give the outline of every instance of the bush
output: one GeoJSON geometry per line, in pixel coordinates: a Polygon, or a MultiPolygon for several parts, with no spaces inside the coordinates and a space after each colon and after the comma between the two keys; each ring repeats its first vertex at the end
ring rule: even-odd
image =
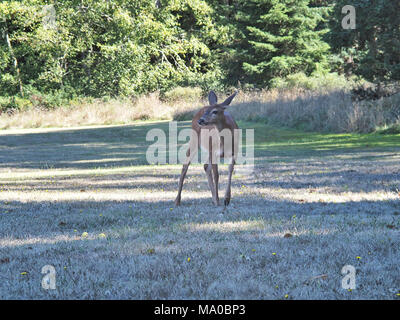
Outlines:
{"type": "Polygon", "coordinates": [[[188,102],[195,102],[200,100],[202,95],[202,89],[198,87],[177,87],[173,89],[164,93],[162,98],[166,101],[169,102],[185,101],[188,102]]]}
{"type": "Polygon", "coordinates": [[[287,89],[300,88],[310,90],[318,90],[320,89],[329,90],[350,89],[355,86],[355,79],[349,80],[343,75],[339,75],[336,73],[319,74],[315,74],[308,76],[303,73],[297,73],[286,76],[286,78],[275,78],[271,80],[270,86],[273,88],[283,89],[287,89]]]}
{"type": "Polygon", "coordinates": [[[378,129],[377,132],[380,134],[384,134],[382,135],[389,134],[400,134],[400,124],[395,124],[390,126],[389,126],[382,129],[378,129]]]}
{"type": "Polygon", "coordinates": [[[32,86],[25,86],[25,93],[31,102],[32,106],[36,107],[36,108],[48,110],[49,109],[53,109],[57,107],[69,105],[74,102],[82,100],[77,97],[77,95],[72,88],[68,87],[64,88],[65,89],[54,90],[50,92],[46,93],[41,92],[32,86]]]}
{"type": "Polygon", "coordinates": [[[178,111],[173,114],[173,120],[176,121],[188,121],[192,120],[196,110],[191,110],[187,111],[178,111]]]}
{"type": "Polygon", "coordinates": [[[13,96],[15,97],[0,97],[0,113],[5,112],[12,110],[21,110],[21,111],[29,109],[32,105],[32,102],[28,99],[21,98],[17,96],[13,96]]]}

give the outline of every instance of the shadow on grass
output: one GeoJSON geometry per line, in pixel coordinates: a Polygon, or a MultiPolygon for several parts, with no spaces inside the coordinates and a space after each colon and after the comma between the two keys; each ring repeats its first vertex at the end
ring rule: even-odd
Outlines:
{"type": "MultiPolygon", "coordinates": [[[[271,175],[256,180],[239,178],[233,178],[231,187],[240,189],[242,185],[251,188],[262,187],[266,188],[295,189],[329,188],[341,192],[363,192],[367,193],[379,191],[386,192],[397,192],[400,187],[400,171],[389,173],[377,173],[361,172],[352,169],[328,170],[321,172],[301,172],[294,174],[287,169],[278,168],[274,166],[264,166],[263,171],[271,175]],[[280,175],[280,179],[276,180],[275,175],[280,175]]],[[[157,166],[158,173],[151,173],[129,172],[121,174],[107,174],[96,177],[91,174],[88,182],[88,175],[78,175],[55,180],[51,177],[33,178],[18,180],[0,179],[0,186],[3,191],[14,192],[44,191],[49,192],[76,192],[81,193],[101,190],[107,192],[122,190],[127,193],[132,193],[139,189],[150,192],[160,189],[169,190],[176,190],[179,177],[179,169],[173,170],[157,166]]],[[[188,172],[183,191],[184,196],[194,188],[198,191],[208,190],[207,179],[204,171],[199,168],[194,171],[192,166],[188,172]]],[[[225,191],[227,168],[219,168],[220,180],[219,190],[221,194],[225,191]]]]}
{"type": "Polygon", "coordinates": [[[155,141],[146,141],[146,135],[149,130],[158,128],[168,133],[168,123],[162,122],[153,124],[141,124],[125,126],[119,126],[65,130],[33,133],[15,134],[5,134],[0,136],[0,167],[29,168],[47,169],[52,168],[73,168],[80,169],[98,167],[148,165],[145,154],[147,149],[155,141]]]}
{"type": "MultiPolygon", "coordinates": [[[[236,196],[230,207],[212,206],[209,198],[199,198],[193,199],[186,197],[180,207],[174,207],[172,201],[159,201],[155,202],[147,201],[89,201],[91,200],[25,202],[13,201],[5,203],[0,201],[0,234],[2,243],[6,238],[18,240],[33,238],[50,238],[60,235],[65,235],[74,237],[84,232],[95,234],[128,228],[144,234],[172,230],[176,223],[209,223],[221,221],[227,222],[252,221],[256,218],[261,218],[267,221],[275,220],[280,221],[290,220],[295,212],[298,217],[311,218],[317,216],[350,216],[355,213],[371,217],[378,217],[385,215],[396,217],[400,216],[399,200],[366,201],[368,200],[341,202],[303,202],[283,200],[252,199],[250,205],[245,196],[236,196]]],[[[2,247],[6,247],[3,242],[2,247]]]]}
{"type": "MultiPolygon", "coordinates": [[[[0,168],[42,169],[55,168],[68,168],[83,169],[87,168],[146,165],[146,151],[155,141],[146,141],[146,133],[152,129],[162,129],[168,136],[169,122],[164,122],[156,123],[119,126],[76,129],[66,129],[55,131],[31,133],[5,134],[0,135],[0,168]]],[[[362,160],[371,160],[375,157],[380,157],[373,152],[388,152],[395,153],[400,151],[400,135],[386,135],[370,134],[366,135],[348,134],[327,134],[307,133],[291,129],[280,128],[259,123],[239,122],[241,128],[255,128],[255,152],[256,162],[290,161],[312,157],[326,157],[334,155],[355,156],[362,160]]],[[[179,122],[179,129],[188,128],[191,122],[179,122]]],[[[245,132],[242,142],[245,146],[245,132]]]]}

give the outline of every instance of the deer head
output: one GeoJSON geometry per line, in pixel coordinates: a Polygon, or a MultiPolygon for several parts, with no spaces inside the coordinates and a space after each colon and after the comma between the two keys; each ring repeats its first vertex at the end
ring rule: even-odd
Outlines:
{"type": "Polygon", "coordinates": [[[237,93],[237,90],[223,102],[219,104],[217,102],[217,97],[214,91],[210,91],[209,95],[208,96],[209,101],[209,105],[205,110],[205,111],[198,121],[198,124],[201,126],[210,125],[219,123],[223,120],[224,116],[224,112],[226,108],[230,104],[237,93]]]}

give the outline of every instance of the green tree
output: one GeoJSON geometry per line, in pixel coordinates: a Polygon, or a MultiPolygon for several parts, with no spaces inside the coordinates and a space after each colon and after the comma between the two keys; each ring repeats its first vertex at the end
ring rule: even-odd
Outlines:
{"type": "Polygon", "coordinates": [[[80,0],[51,1],[41,0],[23,0],[21,1],[5,1],[0,3],[0,26],[4,40],[0,42],[0,88],[5,88],[0,95],[22,93],[25,87],[41,92],[70,91],[75,94],[92,96],[117,95],[129,96],[156,90],[166,90],[177,85],[200,85],[204,87],[218,85],[222,76],[215,51],[227,33],[215,23],[213,18],[214,12],[212,7],[202,0],[163,0],[160,7],[152,0],[112,0],[108,1],[80,0]],[[46,16],[42,6],[53,4],[56,15],[56,23],[51,28],[43,22],[46,16]]]}
{"type": "Polygon", "coordinates": [[[235,41],[235,56],[238,72],[233,73],[231,78],[248,83],[253,83],[259,86],[267,86],[274,77],[284,77],[292,73],[301,72],[308,74],[315,72],[324,72],[328,70],[328,57],[329,47],[321,38],[327,30],[318,30],[319,23],[324,21],[327,11],[325,7],[310,7],[308,0],[295,1],[291,0],[252,0],[246,1],[238,1],[237,12],[235,16],[238,28],[238,37],[240,41],[235,41]]]}
{"type": "Polygon", "coordinates": [[[389,0],[356,0],[351,3],[355,8],[356,12],[356,29],[343,29],[341,22],[344,16],[341,9],[348,3],[343,0],[338,0],[335,4],[332,14],[330,25],[329,41],[332,47],[333,51],[339,59],[339,67],[344,66],[345,71],[355,73],[370,81],[380,85],[390,82],[400,80],[400,2],[389,0]]]}
{"type": "Polygon", "coordinates": [[[26,30],[34,31],[37,27],[38,23],[38,16],[33,8],[17,1],[5,2],[0,3],[0,80],[0,88],[3,94],[16,94],[18,91],[22,97],[24,94],[24,87],[23,83],[27,81],[29,77],[25,76],[25,54],[29,54],[30,49],[27,43],[29,42],[26,30]]]}

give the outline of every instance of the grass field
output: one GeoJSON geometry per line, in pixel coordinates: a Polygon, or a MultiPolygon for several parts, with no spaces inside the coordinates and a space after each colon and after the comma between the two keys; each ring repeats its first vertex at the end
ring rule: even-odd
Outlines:
{"type": "MultiPolygon", "coordinates": [[[[253,175],[233,174],[231,205],[226,209],[213,206],[205,175],[200,165],[191,166],[183,190],[181,207],[174,208],[180,165],[146,165],[145,152],[150,143],[145,141],[146,132],[152,128],[168,128],[167,122],[118,126],[0,131],[0,299],[56,298],[61,299],[200,299],[400,299],[400,196],[400,135],[316,134],[266,125],[240,122],[242,128],[255,128],[255,170],[253,175]],[[356,289],[350,291],[342,288],[341,268],[352,264],[356,269],[356,289]],[[44,265],[53,265],[56,271],[56,290],[44,290],[41,285],[44,265]]],[[[221,195],[226,181],[226,166],[221,166],[221,195]]]]}

